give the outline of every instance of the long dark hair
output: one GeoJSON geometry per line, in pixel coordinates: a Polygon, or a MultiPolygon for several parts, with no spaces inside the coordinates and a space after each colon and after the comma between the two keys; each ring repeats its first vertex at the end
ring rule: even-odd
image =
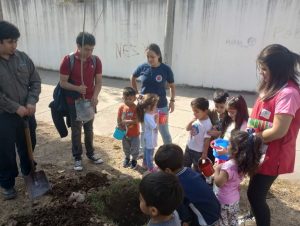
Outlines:
{"type": "Polygon", "coordinates": [[[285,47],[281,45],[277,44],[272,44],[264,48],[260,53],[257,59],[257,68],[262,64],[267,66],[269,68],[271,76],[269,82],[265,82],[262,78],[260,81],[258,89],[258,93],[264,93],[263,100],[265,100],[271,97],[290,80],[299,85],[299,79],[300,73],[296,65],[300,65],[300,55],[296,54],[297,53],[292,52],[285,47]]]}
{"type": "Polygon", "coordinates": [[[146,52],[148,50],[152,51],[157,55],[159,56],[159,59],[158,59],[161,64],[162,62],[162,56],[160,48],[157,44],[153,43],[152,43],[146,48],[146,52]]]}
{"type": "Polygon", "coordinates": [[[263,142],[261,138],[257,136],[254,135],[254,134],[243,131],[234,131],[231,133],[229,153],[230,152],[231,152],[233,158],[236,162],[238,166],[238,172],[243,174],[246,175],[253,176],[256,172],[258,168],[262,154],[261,148],[263,144],[263,142]]]}
{"type": "Polygon", "coordinates": [[[145,109],[147,109],[149,106],[151,110],[154,106],[158,103],[159,97],[159,96],[155,94],[150,93],[145,95],[140,99],[139,98],[138,103],[136,108],[137,112],[137,117],[140,122],[144,122],[144,119],[145,109]]]}
{"type": "MultiPolygon", "coordinates": [[[[231,108],[236,109],[237,111],[236,117],[235,120],[235,126],[234,130],[240,130],[241,127],[244,121],[248,122],[249,115],[247,105],[245,99],[240,95],[236,96],[238,97],[234,97],[234,96],[227,99],[226,104],[226,109],[231,108]]],[[[229,125],[233,122],[231,118],[227,113],[222,123],[222,135],[223,137],[229,125]]]]}

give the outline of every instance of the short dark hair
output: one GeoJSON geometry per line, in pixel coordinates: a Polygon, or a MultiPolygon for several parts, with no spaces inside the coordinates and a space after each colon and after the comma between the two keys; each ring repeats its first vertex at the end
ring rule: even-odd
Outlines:
{"type": "Polygon", "coordinates": [[[229,94],[223,90],[219,89],[215,91],[213,95],[213,101],[216,103],[222,104],[223,103],[225,104],[227,99],[229,96],[229,94]]]}
{"type": "Polygon", "coordinates": [[[3,41],[5,39],[18,39],[20,37],[20,33],[18,28],[14,25],[6,21],[0,21],[0,41],[3,41]]]}
{"type": "Polygon", "coordinates": [[[86,32],[82,33],[84,32],[80,32],[77,37],[76,39],[76,43],[81,47],[82,47],[82,43],[83,37],[84,35],[84,45],[96,46],[94,45],[96,44],[95,37],[91,34],[86,32]]]}
{"type": "Polygon", "coordinates": [[[123,96],[127,97],[130,96],[135,96],[136,94],[136,90],[131,87],[125,87],[123,90],[123,96]]]}
{"type": "Polygon", "coordinates": [[[154,159],[156,164],[160,169],[164,171],[167,167],[168,168],[173,171],[175,171],[182,168],[183,166],[183,151],[180,146],[179,146],[175,144],[166,144],[161,146],[160,146],[155,155],[154,159]]]}
{"type": "Polygon", "coordinates": [[[139,186],[139,191],[145,202],[147,206],[152,206],[158,209],[160,215],[166,216],[172,214],[173,211],[177,209],[183,200],[183,190],[180,184],[178,179],[175,175],[159,171],[160,172],[151,173],[145,176],[142,180],[139,186]]]}
{"type": "Polygon", "coordinates": [[[193,100],[192,99],[191,106],[201,110],[203,111],[208,110],[209,106],[209,102],[206,98],[200,97],[198,98],[197,98],[193,100]]]}

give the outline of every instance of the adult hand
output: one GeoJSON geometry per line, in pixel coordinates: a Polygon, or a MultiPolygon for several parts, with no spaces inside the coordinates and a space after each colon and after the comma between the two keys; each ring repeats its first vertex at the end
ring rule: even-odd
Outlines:
{"type": "Polygon", "coordinates": [[[185,222],[184,223],[183,221],[182,226],[189,226],[189,223],[185,222]]]}
{"type": "Polygon", "coordinates": [[[172,101],[170,101],[169,104],[169,112],[172,113],[174,111],[175,107],[175,103],[172,101]]]}
{"type": "Polygon", "coordinates": [[[81,94],[85,95],[86,93],[86,88],[88,88],[84,85],[79,85],[81,86],[77,86],[77,92],[79,92],[81,94]]]}
{"type": "Polygon", "coordinates": [[[34,115],[34,114],[36,110],[36,106],[31,104],[27,104],[26,107],[27,111],[28,109],[28,114],[29,116],[34,115]]]}
{"type": "Polygon", "coordinates": [[[93,96],[91,100],[91,103],[93,107],[96,107],[98,103],[98,97],[93,96]]]}
{"type": "Polygon", "coordinates": [[[22,118],[27,115],[28,115],[28,109],[23,106],[21,106],[17,109],[16,113],[22,118]]]}

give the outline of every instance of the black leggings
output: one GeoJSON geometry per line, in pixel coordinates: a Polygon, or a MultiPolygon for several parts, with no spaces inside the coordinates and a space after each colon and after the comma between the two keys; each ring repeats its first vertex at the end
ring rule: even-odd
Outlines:
{"type": "Polygon", "coordinates": [[[270,226],[270,210],[268,205],[266,201],[266,197],[268,192],[269,191],[271,186],[277,177],[278,176],[270,176],[259,174],[257,174],[251,178],[249,184],[248,190],[247,191],[248,199],[250,203],[252,211],[255,217],[257,226],[270,226]]]}

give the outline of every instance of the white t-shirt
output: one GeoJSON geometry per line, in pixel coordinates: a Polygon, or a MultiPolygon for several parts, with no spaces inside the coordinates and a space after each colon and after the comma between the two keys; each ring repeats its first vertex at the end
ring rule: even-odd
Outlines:
{"type": "Polygon", "coordinates": [[[210,138],[211,136],[206,133],[210,130],[211,130],[212,126],[211,120],[208,118],[209,119],[201,120],[197,119],[192,125],[192,126],[188,140],[187,145],[189,148],[190,149],[191,149],[198,152],[203,152],[204,144],[204,139],[206,138],[210,138]]]}
{"type": "MultiPolygon", "coordinates": [[[[234,130],[235,126],[235,122],[231,122],[231,123],[227,128],[225,132],[224,137],[223,139],[228,140],[230,139],[232,130],[234,130]]],[[[246,131],[247,125],[247,121],[243,121],[243,122],[240,128],[240,131],[246,131]]]]}
{"type": "Polygon", "coordinates": [[[157,124],[155,121],[154,114],[145,113],[144,118],[144,137],[145,147],[148,149],[154,149],[157,145],[158,133],[157,124]]]}

